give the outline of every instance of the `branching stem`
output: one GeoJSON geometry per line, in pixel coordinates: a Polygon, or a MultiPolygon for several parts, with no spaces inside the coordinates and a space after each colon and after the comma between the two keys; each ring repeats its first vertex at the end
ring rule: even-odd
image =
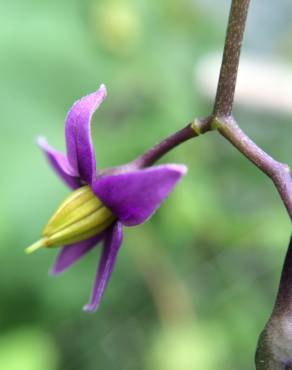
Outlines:
{"type": "MultiPolygon", "coordinates": [[[[242,43],[250,0],[232,0],[223,56],[216,96],[212,115],[204,119],[196,120],[181,130],[167,138],[146,152],[129,165],[140,168],[151,165],[169,151],[178,145],[201,134],[216,129],[224,137],[239,151],[272,180],[281,197],[291,219],[292,219],[292,176],[288,165],[278,162],[259,147],[241,130],[232,115],[234,96],[242,43]]],[[[290,327],[292,320],[292,283],[291,279],[292,241],[291,241],[284,265],[278,295],[272,315],[259,339],[256,360],[256,366],[258,370],[283,370],[292,369],[292,351],[285,352],[287,348],[292,347],[292,340],[290,327]]]]}
{"type": "MultiPolygon", "coordinates": [[[[238,68],[242,43],[250,0],[232,0],[223,56],[214,107],[212,115],[204,119],[198,119],[156,145],[128,165],[133,168],[143,168],[151,165],[176,146],[207,131],[216,130],[247,158],[272,180],[281,197],[291,219],[292,219],[292,176],[288,165],[277,161],[260,148],[243,132],[236,122],[232,114],[238,68]]],[[[256,366],[258,370],[285,370],[292,369],[292,350],[287,352],[287,348],[292,348],[291,324],[292,320],[292,271],[291,267],[292,259],[292,242],[291,240],[284,265],[278,295],[272,315],[259,339],[256,360],[256,366]]]]}

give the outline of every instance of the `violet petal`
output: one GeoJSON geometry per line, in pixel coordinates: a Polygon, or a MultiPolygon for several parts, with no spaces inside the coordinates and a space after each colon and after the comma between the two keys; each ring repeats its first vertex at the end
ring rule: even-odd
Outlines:
{"type": "Polygon", "coordinates": [[[67,147],[67,154],[69,162],[76,172],[78,172],[82,180],[83,180],[90,184],[93,178],[95,177],[96,169],[95,155],[91,135],[91,118],[95,111],[106,97],[106,87],[102,84],[97,91],[78,100],[72,107],[67,115],[65,127],[65,132],[67,147]]]}
{"type": "Polygon", "coordinates": [[[100,260],[95,282],[90,300],[88,304],[84,306],[83,310],[92,312],[95,311],[98,307],[106,287],[108,283],[112,273],[113,268],[115,264],[117,255],[120,247],[122,243],[123,236],[122,229],[122,224],[118,222],[108,231],[108,234],[105,238],[105,240],[100,260]]]}
{"type": "Polygon", "coordinates": [[[77,174],[70,165],[66,156],[52,147],[48,144],[46,138],[40,137],[37,141],[38,144],[43,151],[52,167],[55,171],[60,177],[70,188],[75,189],[80,187],[80,181],[77,174]]]}
{"type": "Polygon", "coordinates": [[[143,223],[152,215],[162,202],[168,195],[174,187],[178,180],[186,173],[187,169],[184,165],[167,164],[122,174],[102,177],[94,181],[92,185],[93,191],[102,201],[118,218],[125,226],[132,226],[143,223]]]}
{"type": "Polygon", "coordinates": [[[55,275],[59,274],[63,272],[76,262],[87,253],[98,243],[106,236],[104,232],[98,235],[77,243],[69,245],[63,247],[58,256],[49,274],[55,275]]]}

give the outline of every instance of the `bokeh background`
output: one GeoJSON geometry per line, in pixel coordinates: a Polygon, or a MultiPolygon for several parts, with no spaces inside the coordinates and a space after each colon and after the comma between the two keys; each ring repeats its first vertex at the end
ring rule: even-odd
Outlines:
{"type": "MultiPolygon", "coordinates": [[[[98,247],[61,277],[53,278],[47,274],[57,250],[41,251],[29,257],[22,250],[39,238],[42,228],[68,191],[50,169],[34,140],[40,134],[47,136],[52,145],[64,150],[63,122],[70,105],[80,97],[95,90],[103,81],[108,87],[108,98],[93,118],[93,132],[98,166],[107,167],[127,162],[167,135],[179,129],[195,117],[208,114],[211,110],[215,83],[209,57],[222,51],[230,1],[215,0],[23,0],[1,1],[0,22],[0,129],[1,190],[0,195],[0,370],[91,370],[104,369],[135,370],[252,369],[257,338],[271,311],[290,230],[288,217],[271,182],[216,133],[210,133],[185,144],[166,156],[162,161],[188,164],[189,172],[154,217],[144,225],[127,230],[116,268],[99,311],[91,316],[80,309],[88,300],[98,260],[98,247]]],[[[271,78],[261,79],[261,68],[248,70],[245,89],[238,91],[235,111],[242,128],[258,143],[280,161],[291,162],[291,129],[292,107],[285,109],[280,104],[289,94],[284,84],[291,79],[292,1],[252,0],[242,60],[254,60],[269,71],[271,78]],[[249,101],[248,88],[255,88],[253,92],[249,101]],[[267,91],[273,99],[267,100],[267,91]],[[268,63],[276,59],[275,66],[268,63]]]]}

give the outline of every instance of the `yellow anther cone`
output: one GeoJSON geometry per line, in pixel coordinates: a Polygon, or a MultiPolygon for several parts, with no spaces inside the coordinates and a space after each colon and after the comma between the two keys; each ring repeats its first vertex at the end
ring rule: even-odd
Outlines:
{"type": "Polygon", "coordinates": [[[25,252],[29,254],[43,247],[53,247],[71,244],[87,239],[98,234],[107,228],[115,219],[115,217],[109,209],[105,207],[99,199],[94,194],[89,186],[84,186],[71,193],[59,207],[47,224],[43,232],[43,238],[26,248],[25,252]]]}

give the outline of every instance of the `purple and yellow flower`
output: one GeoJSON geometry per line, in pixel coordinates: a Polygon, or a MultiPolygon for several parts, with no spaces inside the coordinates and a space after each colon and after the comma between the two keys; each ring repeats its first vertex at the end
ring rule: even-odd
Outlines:
{"type": "Polygon", "coordinates": [[[97,309],[109,280],[122,242],[123,234],[123,226],[133,226],[144,223],[156,210],[168,195],[180,179],[186,172],[186,167],[182,165],[169,164],[143,168],[133,165],[127,165],[107,170],[97,171],[95,156],[91,135],[91,119],[95,111],[106,97],[106,87],[102,85],[97,91],[78,100],[72,107],[67,116],[65,124],[65,134],[67,149],[67,155],[61,153],[50,146],[44,138],[40,138],[38,142],[54,170],[69,187],[74,190],[68,198],[63,202],[44,229],[42,239],[26,249],[28,253],[43,247],[63,246],[52,269],[52,274],[59,274],[63,272],[100,242],[104,243],[94,285],[89,303],[83,309],[87,311],[93,311],[97,309]]]}

